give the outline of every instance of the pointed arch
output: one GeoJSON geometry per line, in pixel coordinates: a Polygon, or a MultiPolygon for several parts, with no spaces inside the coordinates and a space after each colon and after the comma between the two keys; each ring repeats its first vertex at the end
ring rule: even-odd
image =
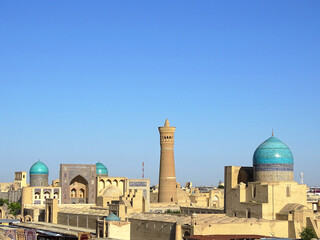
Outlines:
{"type": "Polygon", "coordinates": [[[75,176],[70,182],[70,197],[72,202],[79,203],[87,203],[88,201],[88,182],[85,178],[80,175],[75,176]]]}

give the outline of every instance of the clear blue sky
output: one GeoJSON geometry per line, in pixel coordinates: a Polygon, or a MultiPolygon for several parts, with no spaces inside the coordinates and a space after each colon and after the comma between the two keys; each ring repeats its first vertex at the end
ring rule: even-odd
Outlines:
{"type": "Polygon", "coordinates": [[[160,152],[158,126],[163,125],[166,118],[176,127],[175,144],[176,176],[179,182],[191,181],[196,185],[216,185],[223,177],[225,165],[251,166],[253,152],[259,144],[269,137],[273,127],[277,137],[283,141],[292,149],[295,159],[295,179],[299,179],[298,173],[304,172],[306,184],[319,186],[320,145],[320,1],[314,1],[88,1],[8,1],[0,1],[0,158],[1,162],[0,181],[12,181],[16,170],[29,171],[30,166],[39,159],[48,165],[51,179],[59,177],[59,163],[95,163],[100,161],[108,167],[111,176],[141,177],[141,161],[145,162],[145,174],[153,184],[157,184],[160,152]]]}

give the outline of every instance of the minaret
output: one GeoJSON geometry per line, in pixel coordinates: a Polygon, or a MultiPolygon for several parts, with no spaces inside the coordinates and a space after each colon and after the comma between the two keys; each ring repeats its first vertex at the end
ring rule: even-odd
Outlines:
{"type": "Polygon", "coordinates": [[[174,137],[175,127],[170,127],[168,119],[167,118],[163,127],[159,127],[161,152],[160,159],[159,184],[158,202],[177,202],[176,179],[175,173],[174,152],[174,137]]]}

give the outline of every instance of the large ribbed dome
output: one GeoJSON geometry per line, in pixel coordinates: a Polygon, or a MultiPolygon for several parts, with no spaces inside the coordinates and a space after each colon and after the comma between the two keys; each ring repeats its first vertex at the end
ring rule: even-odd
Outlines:
{"type": "Polygon", "coordinates": [[[96,174],[99,175],[108,175],[108,170],[105,165],[99,162],[97,163],[96,164],[96,174]]]}
{"type": "Polygon", "coordinates": [[[273,136],[271,137],[265,141],[255,150],[253,158],[253,165],[260,164],[293,164],[293,156],[291,151],[288,146],[278,139],[273,136]]]}
{"type": "Polygon", "coordinates": [[[30,169],[29,173],[32,174],[48,174],[49,172],[48,168],[44,163],[39,160],[35,163],[34,163],[30,169]]]}
{"type": "Polygon", "coordinates": [[[102,193],[103,197],[108,198],[117,198],[123,195],[121,191],[117,186],[112,185],[108,186],[102,193]]]}
{"type": "Polygon", "coordinates": [[[291,151],[288,146],[278,139],[276,137],[272,136],[262,143],[255,151],[253,156],[253,160],[254,176],[255,181],[270,182],[289,181],[293,181],[293,156],[291,151]]]}

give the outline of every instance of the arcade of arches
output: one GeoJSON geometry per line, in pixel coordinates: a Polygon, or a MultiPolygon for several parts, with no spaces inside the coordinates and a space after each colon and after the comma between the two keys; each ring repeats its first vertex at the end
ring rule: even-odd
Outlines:
{"type": "Polygon", "coordinates": [[[98,196],[102,194],[105,189],[112,185],[113,186],[115,186],[119,188],[122,194],[124,193],[125,186],[125,182],[126,178],[122,177],[98,177],[98,183],[97,190],[98,196]]]}

